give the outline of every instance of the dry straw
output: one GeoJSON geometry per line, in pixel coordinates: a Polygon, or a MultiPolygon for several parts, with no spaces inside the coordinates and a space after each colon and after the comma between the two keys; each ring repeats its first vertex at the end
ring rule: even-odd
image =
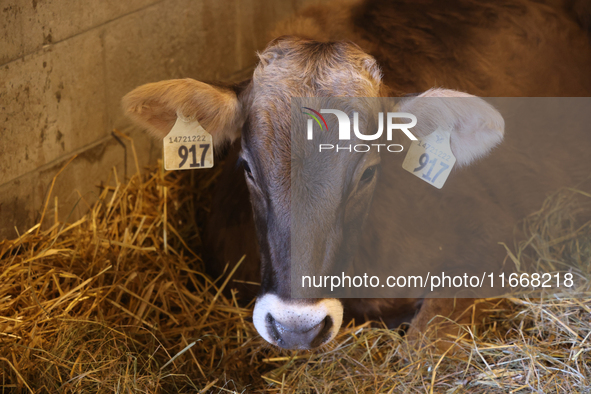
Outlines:
{"type": "MultiPolygon", "coordinates": [[[[0,393],[95,393],[168,393],[317,392],[336,393],[411,392],[424,393],[590,392],[591,298],[566,294],[541,298],[510,298],[507,302],[493,301],[486,325],[464,328],[452,353],[439,354],[434,340],[419,348],[410,346],[400,332],[381,328],[379,323],[343,327],[336,339],[319,351],[282,351],[268,345],[257,335],[251,321],[252,303],[242,308],[237,292],[223,292],[233,281],[213,281],[203,273],[204,263],[199,256],[201,224],[206,213],[216,171],[167,173],[157,169],[122,182],[114,170],[111,179],[101,188],[100,197],[83,218],[73,223],[36,226],[15,239],[0,242],[0,393]]],[[[563,190],[550,197],[541,210],[524,221],[523,228],[527,241],[511,247],[510,260],[516,264],[572,270],[580,278],[588,278],[591,255],[591,224],[581,220],[591,196],[578,190],[563,190]]],[[[58,203],[49,196],[43,214],[47,222],[58,203]]]]}

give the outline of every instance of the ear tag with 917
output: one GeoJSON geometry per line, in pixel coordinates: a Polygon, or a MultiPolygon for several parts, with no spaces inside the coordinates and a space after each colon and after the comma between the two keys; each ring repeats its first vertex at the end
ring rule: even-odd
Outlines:
{"type": "Polygon", "coordinates": [[[430,134],[418,141],[413,141],[402,165],[404,169],[440,190],[442,188],[456,161],[455,157],[451,150],[450,141],[451,132],[438,129],[434,132],[430,134]]]}
{"type": "Polygon", "coordinates": [[[178,170],[193,169],[212,168],[214,161],[212,136],[195,120],[188,120],[178,115],[176,123],[163,141],[164,164],[165,170],[178,170]]]}

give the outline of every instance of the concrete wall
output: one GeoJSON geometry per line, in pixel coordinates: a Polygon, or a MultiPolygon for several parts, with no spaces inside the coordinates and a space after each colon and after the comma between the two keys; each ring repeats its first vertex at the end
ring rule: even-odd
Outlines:
{"type": "Polygon", "coordinates": [[[209,81],[236,81],[247,77],[256,61],[255,51],[264,48],[267,42],[267,30],[278,21],[291,15],[311,0],[101,0],[17,0],[0,2],[0,240],[14,237],[36,223],[53,177],[74,154],[78,155],[58,177],[51,199],[52,212],[48,215],[53,220],[54,195],[58,198],[60,219],[77,217],[85,211],[87,205],[79,201],[81,196],[91,203],[99,192],[97,185],[106,180],[115,166],[120,177],[135,170],[129,147],[125,165],[125,148],[111,134],[114,127],[133,137],[142,166],[160,157],[160,145],[129,125],[120,109],[120,98],[137,85],[164,79],[188,77],[209,81]]]}

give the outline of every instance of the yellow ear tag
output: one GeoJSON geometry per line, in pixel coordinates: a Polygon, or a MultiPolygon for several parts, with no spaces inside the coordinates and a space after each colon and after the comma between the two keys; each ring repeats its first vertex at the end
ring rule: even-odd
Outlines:
{"type": "Polygon", "coordinates": [[[177,116],[176,123],[163,141],[164,164],[165,170],[175,170],[198,169],[209,168],[213,167],[214,161],[212,136],[195,120],[185,119],[181,116],[177,116]]]}
{"type": "Polygon", "coordinates": [[[413,141],[402,165],[404,169],[435,187],[441,189],[448,177],[456,161],[455,157],[451,150],[450,141],[450,132],[439,129],[418,141],[413,141]]]}

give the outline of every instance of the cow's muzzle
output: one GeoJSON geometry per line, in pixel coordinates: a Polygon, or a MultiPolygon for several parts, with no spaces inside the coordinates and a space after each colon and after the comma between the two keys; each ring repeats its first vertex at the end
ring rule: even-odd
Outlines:
{"type": "Polygon", "coordinates": [[[302,300],[291,300],[285,301],[272,294],[266,294],[258,299],[253,314],[253,320],[256,328],[260,335],[270,343],[286,349],[311,349],[319,346],[331,340],[337,333],[342,323],[343,309],[342,304],[337,299],[324,299],[313,303],[302,300]]]}

